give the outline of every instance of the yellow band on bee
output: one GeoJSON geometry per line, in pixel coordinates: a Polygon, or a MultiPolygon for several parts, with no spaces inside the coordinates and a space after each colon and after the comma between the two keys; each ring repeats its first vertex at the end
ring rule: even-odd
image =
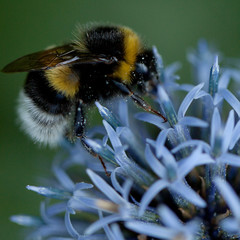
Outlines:
{"type": "Polygon", "coordinates": [[[79,77],[76,73],[72,71],[70,67],[66,66],[62,66],[54,68],[45,71],[45,75],[49,82],[50,86],[52,86],[56,91],[60,92],[67,97],[71,97],[70,98],[74,97],[77,92],[78,92],[80,83],[79,78],[79,77]]]}
{"type": "Polygon", "coordinates": [[[124,61],[120,62],[119,66],[113,74],[113,77],[116,77],[121,79],[123,83],[128,84],[132,83],[131,82],[131,72],[134,71],[137,56],[141,50],[142,46],[139,38],[138,35],[129,28],[125,27],[122,27],[121,30],[123,34],[124,38],[124,61]]]}

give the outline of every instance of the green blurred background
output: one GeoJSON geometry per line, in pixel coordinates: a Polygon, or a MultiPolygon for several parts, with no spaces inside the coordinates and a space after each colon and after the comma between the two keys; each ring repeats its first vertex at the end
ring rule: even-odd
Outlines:
{"type": "MultiPolygon", "coordinates": [[[[148,41],[149,45],[153,44],[157,46],[166,64],[176,61],[182,62],[183,66],[179,73],[183,82],[189,81],[190,75],[189,66],[186,60],[186,51],[191,47],[195,47],[199,38],[204,38],[213,43],[228,57],[240,57],[240,1],[226,0],[213,1],[209,0],[194,1],[190,0],[121,0],[117,1],[105,0],[88,1],[72,0],[43,0],[39,1],[21,0],[0,0],[0,68],[17,57],[39,50],[53,44],[60,44],[64,41],[73,38],[71,34],[76,24],[80,23],[84,24],[90,21],[96,21],[117,23],[127,25],[143,36],[148,41]]],[[[9,216],[21,213],[38,214],[39,209],[40,197],[33,193],[26,190],[25,185],[30,184],[39,184],[39,177],[49,176],[51,163],[56,151],[40,147],[32,143],[18,128],[16,113],[16,100],[20,89],[24,82],[25,74],[13,74],[9,75],[0,73],[0,155],[1,160],[0,177],[0,239],[23,239],[21,232],[22,228],[9,221],[9,216]]]]}

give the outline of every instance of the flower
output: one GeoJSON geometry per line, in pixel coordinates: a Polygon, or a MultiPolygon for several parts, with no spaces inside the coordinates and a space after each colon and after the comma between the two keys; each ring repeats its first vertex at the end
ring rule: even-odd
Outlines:
{"type": "Polygon", "coordinates": [[[88,131],[88,136],[83,141],[85,146],[92,149],[105,163],[107,175],[98,158],[91,155],[85,150],[81,143],[77,142],[73,145],[65,141],[62,145],[62,151],[66,154],[59,154],[53,164],[53,173],[57,181],[49,183],[49,186],[27,186],[27,189],[44,196],[45,200],[41,203],[40,216],[16,215],[11,217],[12,221],[32,228],[29,239],[67,240],[74,239],[80,240],[101,239],[121,240],[126,239],[169,239],[173,240],[182,239],[188,240],[195,239],[240,239],[240,200],[238,196],[240,190],[239,186],[240,148],[240,104],[238,100],[238,93],[230,89],[230,80],[234,80],[232,85],[238,84],[240,79],[240,71],[231,67],[220,69],[218,55],[220,56],[221,64],[224,65],[220,55],[213,51],[205,41],[200,41],[197,50],[189,52],[188,58],[193,68],[193,77],[195,82],[191,84],[180,84],[176,82],[179,78],[176,74],[180,64],[173,64],[165,68],[161,57],[154,46],[153,50],[158,71],[156,90],[151,93],[155,102],[151,105],[167,118],[166,124],[158,115],[142,112],[136,113],[136,109],[131,103],[124,100],[115,100],[108,106],[99,102],[96,105],[103,120],[103,124],[88,131]],[[179,102],[180,96],[179,91],[184,91],[185,97],[179,102]],[[155,131],[149,131],[149,126],[153,127],[155,131]]]}

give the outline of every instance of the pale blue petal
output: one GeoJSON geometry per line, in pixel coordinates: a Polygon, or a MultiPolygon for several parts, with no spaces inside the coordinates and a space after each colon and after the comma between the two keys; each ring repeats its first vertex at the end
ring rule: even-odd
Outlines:
{"type": "Polygon", "coordinates": [[[239,139],[240,137],[240,121],[238,121],[233,131],[231,140],[229,145],[229,149],[232,150],[239,139]]]}
{"type": "Polygon", "coordinates": [[[165,167],[170,166],[177,171],[177,166],[178,168],[176,160],[169,150],[165,147],[162,147],[162,162],[164,163],[165,167]]]}
{"type": "Polygon", "coordinates": [[[158,77],[160,80],[160,81],[164,83],[165,82],[165,78],[164,67],[162,58],[157,49],[154,45],[152,48],[152,49],[154,56],[155,60],[156,58],[155,65],[156,63],[156,68],[158,76],[158,77]]]}
{"type": "Polygon", "coordinates": [[[100,155],[105,160],[115,165],[119,165],[116,162],[113,151],[107,146],[101,145],[97,142],[93,140],[88,138],[84,138],[84,143],[89,147],[96,153],[100,155]]]}
{"type": "Polygon", "coordinates": [[[218,92],[215,94],[213,102],[214,106],[217,106],[223,99],[223,98],[219,93],[219,89],[218,92]]]}
{"type": "MultiPolygon", "coordinates": [[[[103,119],[103,123],[105,128],[107,132],[112,145],[115,151],[116,151],[117,148],[119,150],[122,146],[122,144],[117,134],[111,126],[104,120],[103,119]]],[[[122,153],[125,157],[127,157],[125,153],[124,152],[123,150],[122,153]]]]}
{"type": "MultiPolygon", "coordinates": [[[[212,96],[203,90],[200,90],[197,94],[196,92],[196,97],[195,95],[194,99],[197,99],[208,96],[212,96]]],[[[211,99],[213,98],[211,97],[210,97],[211,99]]]]}
{"type": "MultiPolygon", "coordinates": [[[[118,240],[116,239],[115,238],[115,237],[112,232],[109,226],[108,225],[104,225],[103,228],[105,232],[108,239],[111,240],[118,240]]],[[[103,215],[102,211],[98,211],[99,217],[101,219],[103,219],[103,215]]]]}
{"type": "MultiPolygon", "coordinates": [[[[84,208],[82,208],[84,212],[90,212],[86,210],[91,209],[98,210],[110,213],[114,213],[113,212],[112,210],[101,207],[98,203],[98,199],[94,198],[86,197],[78,197],[80,198],[75,198],[79,205],[81,204],[84,208]],[[86,208],[87,206],[88,208],[86,208]]],[[[93,211],[91,212],[96,214],[96,211],[93,211]]],[[[106,202],[107,204],[107,199],[106,202]]],[[[112,203],[111,201],[110,203],[112,203]]],[[[69,206],[71,206],[70,204],[69,206]]],[[[109,203],[109,200],[108,201],[109,203]]]]}
{"type": "Polygon", "coordinates": [[[237,219],[230,217],[223,219],[220,223],[224,229],[231,233],[238,233],[236,232],[240,233],[240,226],[238,221],[237,220],[237,219]]]}
{"type": "Polygon", "coordinates": [[[204,83],[202,83],[198,85],[191,90],[186,96],[182,102],[179,108],[178,113],[178,119],[180,119],[184,117],[186,112],[188,109],[190,105],[195,98],[198,92],[201,90],[204,85],[204,83]]]}
{"type": "Polygon", "coordinates": [[[14,215],[10,217],[10,220],[13,222],[23,226],[35,227],[40,226],[44,224],[42,220],[41,219],[41,218],[33,216],[27,215],[14,215]]]}
{"type": "Polygon", "coordinates": [[[169,124],[172,127],[177,124],[178,121],[176,113],[172,103],[169,97],[164,88],[160,85],[158,85],[157,89],[158,97],[158,101],[161,107],[161,108],[165,114],[164,114],[167,120],[169,121],[165,123],[166,128],[169,124]]]}
{"type": "Polygon", "coordinates": [[[125,200],[128,201],[129,197],[129,193],[130,193],[133,183],[134,182],[130,179],[128,179],[124,182],[123,187],[123,191],[122,195],[125,200]]]}
{"type": "Polygon", "coordinates": [[[173,229],[180,230],[182,230],[183,226],[183,225],[179,219],[178,218],[176,214],[166,206],[164,205],[163,205],[159,207],[158,212],[161,218],[161,221],[164,225],[173,229]]]}
{"type": "Polygon", "coordinates": [[[124,220],[120,214],[113,214],[109,216],[108,216],[98,220],[99,221],[96,221],[92,224],[85,230],[85,234],[89,235],[97,231],[102,228],[108,224],[115,222],[121,221],[124,220]]]}
{"type": "Polygon", "coordinates": [[[74,238],[78,239],[80,236],[79,234],[73,226],[70,219],[70,215],[69,211],[66,211],[65,216],[65,225],[69,234],[74,238]]]}
{"type": "Polygon", "coordinates": [[[115,129],[119,126],[121,126],[121,123],[119,121],[112,112],[107,109],[107,108],[102,106],[99,102],[95,102],[95,106],[96,105],[98,109],[100,114],[105,121],[106,121],[115,129]]]}
{"type": "Polygon", "coordinates": [[[166,172],[165,168],[161,163],[154,155],[151,150],[149,145],[148,144],[146,145],[145,154],[146,160],[153,171],[161,178],[166,178],[166,172]]]}
{"type": "Polygon", "coordinates": [[[117,224],[112,224],[111,228],[115,238],[115,240],[124,240],[124,238],[120,229],[119,225],[117,224]]]}
{"type": "Polygon", "coordinates": [[[108,136],[106,134],[103,138],[102,143],[105,148],[107,145],[108,140],[108,136]]]}
{"type": "Polygon", "coordinates": [[[174,129],[170,128],[169,129],[165,129],[161,131],[157,138],[155,147],[156,155],[158,158],[162,156],[163,148],[165,144],[169,131],[171,131],[174,129]]]}
{"type": "Polygon", "coordinates": [[[124,100],[120,101],[119,100],[118,110],[121,123],[125,126],[129,127],[129,123],[128,108],[127,102],[124,100]]]}
{"type": "Polygon", "coordinates": [[[222,154],[219,158],[218,156],[217,161],[222,163],[229,164],[231,166],[240,167],[240,156],[229,153],[224,153],[226,154],[222,154]]]}
{"type": "Polygon", "coordinates": [[[227,71],[224,71],[221,75],[219,79],[219,89],[226,89],[229,83],[230,79],[230,77],[229,70],[225,70],[227,71]]]}
{"type": "Polygon", "coordinates": [[[151,139],[147,138],[146,140],[146,144],[147,143],[154,148],[156,148],[156,141],[155,141],[151,139]]]}
{"type": "Polygon", "coordinates": [[[70,238],[60,237],[51,237],[47,239],[50,240],[74,240],[74,238],[70,238]]]}
{"type": "MultiPolygon", "coordinates": [[[[86,204],[87,201],[86,200],[85,202],[86,198],[78,196],[74,196],[74,197],[70,199],[67,203],[67,208],[70,209],[74,209],[74,212],[76,212],[78,211],[87,213],[96,214],[96,209],[95,202],[92,203],[91,207],[88,207],[86,204]]],[[[89,201],[88,203],[90,204],[91,202],[89,201]]],[[[66,206],[65,209],[63,212],[66,210],[66,206]]]]}
{"type": "Polygon", "coordinates": [[[64,188],[70,191],[73,191],[75,186],[74,182],[73,182],[63,169],[57,164],[55,164],[57,163],[53,164],[53,168],[52,168],[55,175],[58,180],[64,188]]]}
{"type": "Polygon", "coordinates": [[[80,183],[76,183],[75,186],[74,191],[77,191],[87,189],[93,188],[93,185],[91,184],[86,183],[82,182],[80,183]]]}
{"type": "Polygon", "coordinates": [[[194,150],[192,154],[188,157],[184,159],[181,159],[178,163],[178,174],[179,180],[184,178],[191,170],[197,166],[208,164],[212,164],[216,162],[211,158],[211,156],[207,154],[204,154],[203,155],[201,146],[198,146],[196,150],[194,150]]]}
{"type": "Polygon", "coordinates": [[[195,117],[186,116],[186,117],[181,118],[178,122],[178,124],[185,125],[185,126],[198,127],[208,127],[208,123],[207,122],[202,120],[195,117]]]}
{"type": "Polygon", "coordinates": [[[193,89],[194,85],[190,84],[181,84],[179,88],[180,89],[184,91],[189,92],[193,89]]]}
{"type": "Polygon", "coordinates": [[[29,190],[36,192],[41,195],[51,198],[63,200],[68,199],[73,195],[69,192],[68,192],[58,189],[50,187],[40,187],[27,185],[26,188],[29,190]]]}
{"type": "Polygon", "coordinates": [[[222,153],[226,152],[228,150],[229,146],[231,140],[234,127],[235,120],[234,117],[234,112],[235,111],[231,110],[228,117],[223,134],[222,153]]]}
{"type": "Polygon", "coordinates": [[[168,240],[173,240],[177,234],[178,233],[176,230],[164,227],[161,226],[156,224],[148,223],[137,221],[130,221],[126,223],[125,222],[125,226],[131,230],[136,232],[142,234],[149,236],[154,237],[161,239],[168,240]]]}
{"type": "Polygon", "coordinates": [[[220,114],[218,108],[215,108],[213,114],[211,126],[211,137],[210,141],[212,148],[214,145],[214,143],[216,138],[219,134],[219,132],[221,129],[221,119],[220,114]]]}
{"type": "Polygon", "coordinates": [[[240,221],[240,201],[237,195],[232,188],[228,182],[218,177],[214,179],[214,181],[219,191],[227,204],[231,210],[234,216],[240,221]]]}
{"type": "Polygon", "coordinates": [[[127,202],[104,180],[99,176],[89,169],[87,169],[87,173],[91,179],[92,181],[99,190],[112,201],[117,204],[123,204],[127,202]]]}
{"type": "Polygon", "coordinates": [[[240,103],[239,101],[229,90],[225,89],[219,89],[219,93],[232,107],[234,109],[240,118],[240,103]]]}
{"type": "Polygon", "coordinates": [[[117,179],[117,175],[116,177],[117,172],[121,173],[123,176],[123,172],[122,168],[118,167],[116,168],[115,168],[113,172],[111,174],[111,181],[113,186],[116,190],[122,194],[123,194],[123,190],[117,179]]]}
{"type": "Polygon", "coordinates": [[[144,113],[142,112],[140,113],[135,114],[135,118],[142,121],[149,123],[150,123],[156,126],[160,129],[166,129],[167,127],[166,123],[163,123],[162,117],[161,119],[160,117],[150,113],[144,113]]]}
{"type": "Polygon", "coordinates": [[[148,205],[158,193],[168,186],[170,184],[167,181],[163,180],[158,180],[154,182],[150,187],[144,194],[141,200],[140,204],[139,215],[141,216],[144,212],[146,209],[148,205]]]}
{"type": "Polygon", "coordinates": [[[42,219],[45,223],[46,224],[51,224],[56,221],[52,218],[54,217],[48,214],[48,209],[46,205],[46,201],[42,201],[44,202],[41,202],[40,207],[40,214],[42,219]]]}
{"type": "Polygon", "coordinates": [[[195,191],[190,188],[191,187],[186,185],[182,182],[179,182],[179,181],[175,183],[170,185],[169,188],[173,191],[181,196],[185,199],[194,204],[194,205],[202,208],[206,207],[206,203],[195,191]]]}
{"type": "Polygon", "coordinates": [[[47,207],[47,214],[49,218],[57,215],[61,213],[65,212],[66,208],[68,202],[67,201],[63,201],[55,204],[53,204],[47,207]]]}
{"type": "Polygon", "coordinates": [[[174,154],[183,148],[198,146],[201,146],[204,151],[210,153],[211,151],[211,147],[205,142],[201,140],[197,140],[193,139],[195,140],[189,140],[179,144],[179,145],[172,149],[171,152],[174,154]]]}

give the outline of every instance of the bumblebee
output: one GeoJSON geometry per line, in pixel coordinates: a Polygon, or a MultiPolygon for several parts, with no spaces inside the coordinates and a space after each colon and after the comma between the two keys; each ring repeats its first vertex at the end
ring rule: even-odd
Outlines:
{"type": "Polygon", "coordinates": [[[75,40],[68,44],[27,55],[20,58],[12,62],[3,68],[2,72],[8,73],[17,72],[28,72],[25,84],[23,89],[20,93],[18,112],[23,127],[28,134],[34,141],[53,146],[58,144],[64,135],[70,138],[83,138],[86,121],[85,114],[86,106],[102,99],[109,99],[115,95],[126,96],[130,96],[136,104],[146,110],[159,115],[166,121],[162,115],[153,109],[138,95],[134,93],[133,88],[140,93],[144,93],[151,82],[156,69],[152,50],[145,49],[138,35],[128,27],[120,26],[92,26],[79,31],[75,40]]]}

